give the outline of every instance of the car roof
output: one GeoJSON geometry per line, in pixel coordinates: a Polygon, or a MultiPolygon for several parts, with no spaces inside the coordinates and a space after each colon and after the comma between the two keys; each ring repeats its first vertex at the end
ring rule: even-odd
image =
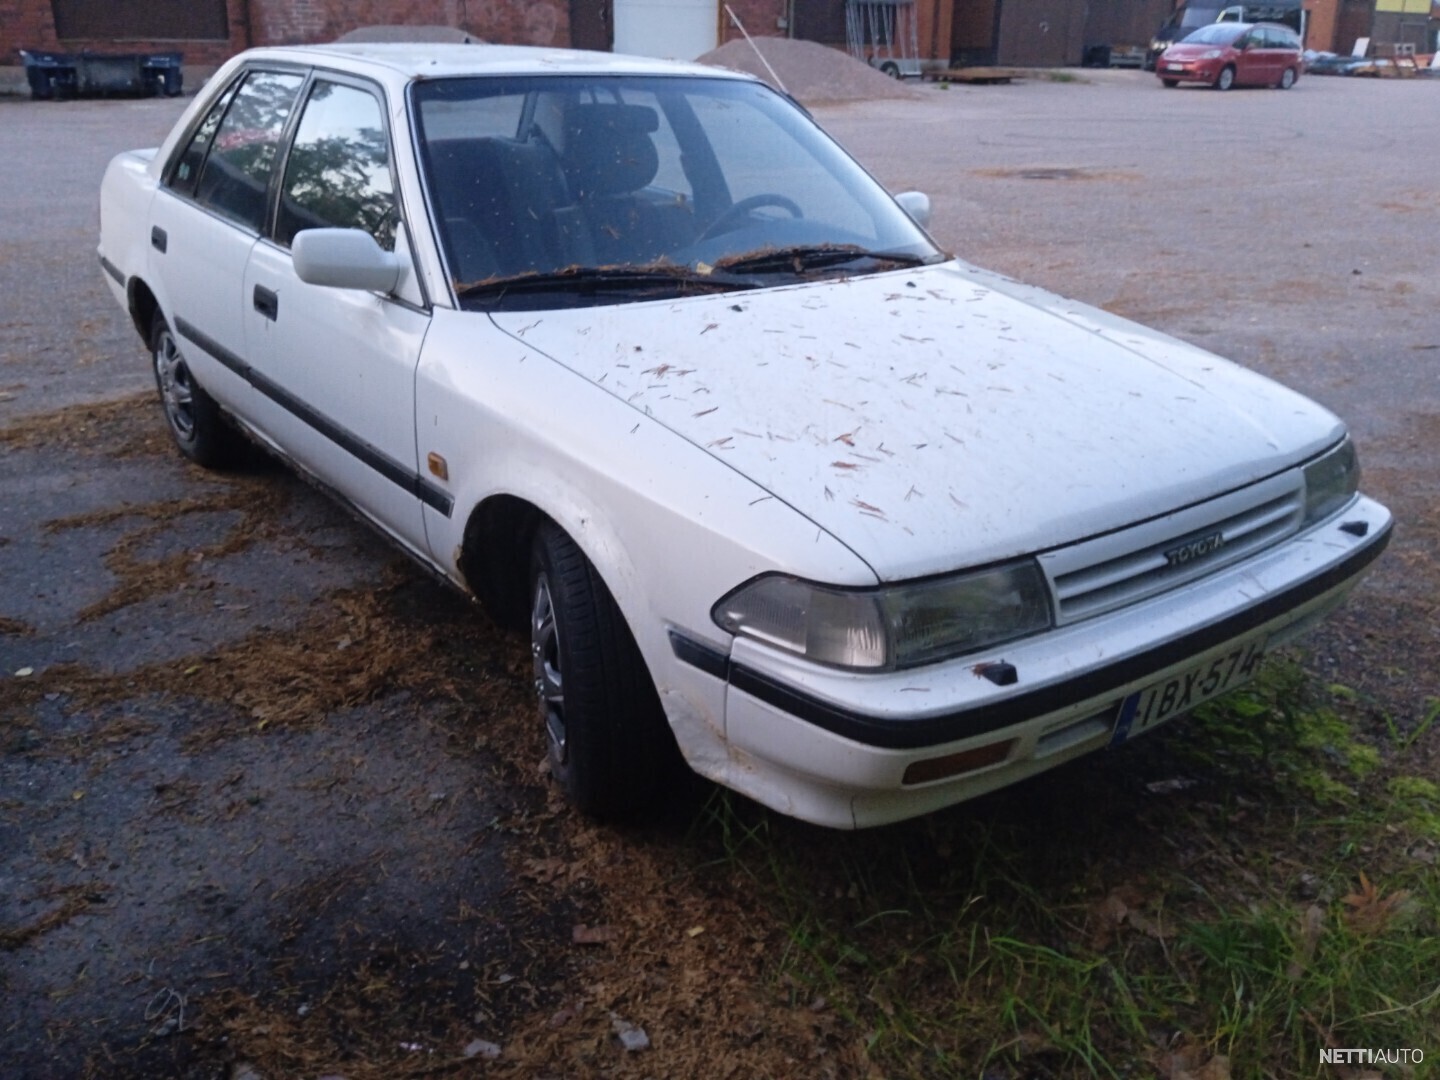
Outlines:
{"type": "Polygon", "coordinates": [[[475,75],[686,75],[754,80],[750,74],[706,65],[609,53],[524,46],[472,44],[347,42],[318,45],[271,47],[249,50],[236,59],[269,59],[346,68],[355,71],[380,70],[409,79],[421,79],[475,75]]]}

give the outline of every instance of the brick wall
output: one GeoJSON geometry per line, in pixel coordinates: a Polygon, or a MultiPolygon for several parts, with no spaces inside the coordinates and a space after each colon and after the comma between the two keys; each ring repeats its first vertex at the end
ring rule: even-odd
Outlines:
{"type": "Polygon", "coordinates": [[[381,24],[459,26],[488,41],[507,44],[566,45],[569,41],[568,0],[249,0],[256,44],[293,44],[331,40],[358,27],[381,24]]]}
{"type": "MultiPolygon", "coordinates": [[[[789,6],[787,0],[728,0],[730,6],[742,22],[746,30],[752,37],[771,36],[786,36],[787,31],[780,28],[779,23],[786,15],[789,6]]],[[[720,14],[722,31],[720,44],[743,37],[723,9],[726,0],[720,0],[720,14]]]]}
{"type": "Polygon", "coordinates": [[[17,63],[16,50],[22,48],[56,48],[56,41],[53,20],[49,3],[38,0],[0,0],[0,63],[17,63]]]}
{"type": "MultiPolygon", "coordinates": [[[[227,11],[230,35],[227,41],[128,41],[57,39],[50,0],[0,0],[0,63],[16,63],[15,49],[26,47],[68,51],[183,51],[190,65],[213,65],[252,45],[312,43],[331,40],[354,28],[376,24],[459,26],[484,39],[495,43],[566,46],[570,44],[570,0],[228,0],[227,11]]],[[[778,22],[787,14],[787,0],[728,0],[753,37],[785,35],[778,22]]],[[[721,42],[731,40],[741,35],[721,9],[721,42]]]]}
{"type": "Polygon", "coordinates": [[[26,48],[71,52],[158,52],[183,51],[187,64],[204,66],[217,65],[248,46],[243,0],[227,0],[227,15],[230,33],[228,40],[201,41],[151,40],[128,39],[123,41],[57,37],[50,0],[0,0],[0,64],[18,63],[17,49],[26,48]]]}

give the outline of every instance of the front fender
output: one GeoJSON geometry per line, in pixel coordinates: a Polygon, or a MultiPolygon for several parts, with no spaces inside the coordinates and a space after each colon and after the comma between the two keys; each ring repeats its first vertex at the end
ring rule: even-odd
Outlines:
{"type": "MultiPolygon", "coordinates": [[[[723,731],[723,683],[674,661],[668,631],[674,628],[727,654],[731,640],[710,618],[711,607],[729,590],[760,573],[777,570],[838,584],[867,585],[877,582],[869,567],[834,537],[715,457],[695,447],[640,411],[497,327],[483,314],[436,310],[416,374],[417,452],[420,462],[442,457],[448,478],[438,483],[455,499],[451,514],[426,508],[427,536],[433,558],[457,583],[464,583],[461,558],[469,514],[487,499],[502,494],[524,501],[564,529],[591,560],[613,595],[640,647],[687,757],[699,771],[715,774],[700,744],[725,753],[713,737],[723,731]]],[[[605,348],[581,336],[575,348],[605,348]]]]}

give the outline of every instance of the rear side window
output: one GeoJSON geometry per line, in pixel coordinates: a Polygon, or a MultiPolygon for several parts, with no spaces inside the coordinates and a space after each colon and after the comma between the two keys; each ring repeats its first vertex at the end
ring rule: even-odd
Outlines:
{"type": "Polygon", "coordinates": [[[170,178],[170,186],[174,191],[187,196],[194,194],[203,162],[213,140],[216,131],[226,110],[234,96],[238,83],[233,83],[217,100],[193,136],[176,163],[170,178]]]}
{"type": "Polygon", "coordinates": [[[332,227],[363,229],[373,235],[383,249],[394,250],[397,205],[391,176],[388,144],[381,106],[374,94],[346,85],[317,80],[305,106],[288,156],[276,226],[276,242],[288,247],[297,233],[307,228],[332,227]]]}
{"type": "Polygon", "coordinates": [[[219,125],[194,192],[197,202],[249,229],[259,231],[265,217],[266,195],[277,155],[280,138],[304,78],[296,73],[252,72],[236,94],[219,125]]]}

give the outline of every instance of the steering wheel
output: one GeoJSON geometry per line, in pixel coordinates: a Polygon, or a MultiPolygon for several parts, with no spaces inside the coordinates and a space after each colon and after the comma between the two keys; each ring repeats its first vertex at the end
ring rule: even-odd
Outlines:
{"type": "Polygon", "coordinates": [[[741,219],[748,215],[751,211],[768,206],[778,207],[786,211],[795,219],[803,218],[804,214],[799,205],[786,196],[773,193],[759,193],[742,199],[731,206],[706,228],[696,242],[703,242],[739,227],[741,219]]]}

